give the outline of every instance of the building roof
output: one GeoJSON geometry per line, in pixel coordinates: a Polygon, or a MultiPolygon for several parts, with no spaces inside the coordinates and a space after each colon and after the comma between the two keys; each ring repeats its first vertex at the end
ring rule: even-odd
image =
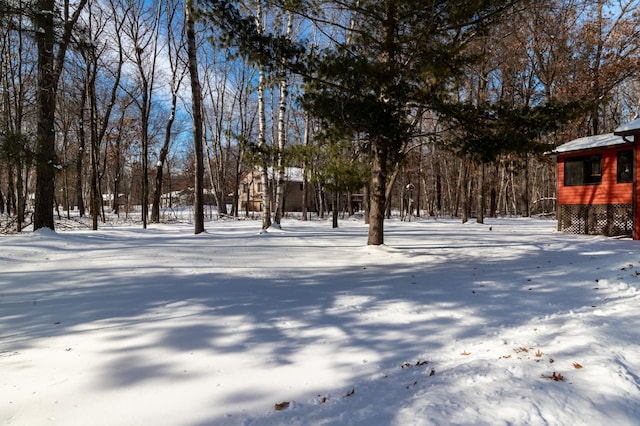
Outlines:
{"type": "MultiPolygon", "coordinates": [[[[302,183],[304,176],[304,169],[296,167],[285,167],[285,174],[284,179],[288,182],[302,183]]],[[[274,179],[276,173],[273,167],[268,167],[267,172],[270,179],[274,179]]],[[[261,173],[261,168],[256,167],[247,173],[251,174],[261,173]]]]}
{"type": "Polygon", "coordinates": [[[627,136],[632,135],[636,133],[640,133],[640,118],[623,125],[622,125],[615,129],[614,134],[621,136],[627,136]]]}
{"type": "Polygon", "coordinates": [[[285,179],[291,182],[303,182],[304,174],[304,169],[302,168],[292,167],[288,167],[286,168],[285,169],[285,179]]]}
{"type": "Polygon", "coordinates": [[[580,138],[561,145],[552,150],[549,154],[558,154],[602,148],[610,147],[627,144],[628,142],[624,140],[622,136],[612,133],[580,138]]]}

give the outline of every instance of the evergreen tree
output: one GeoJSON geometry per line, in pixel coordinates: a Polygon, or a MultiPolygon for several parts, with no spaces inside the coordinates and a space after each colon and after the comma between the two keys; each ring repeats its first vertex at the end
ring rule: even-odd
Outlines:
{"type": "Polygon", "coordinates": [[[403,148],[418,132],[415,124],[424,111],[441,109],[445,103],[452,79],[461,74],[464,65],[475,58],[465,52],[465,46],[473,39],[489,30],[496,22],[521,1],[491,1],[455,2],[440,0],[417,1],[411,0],[351,0],[338,3],[352,16],[347,38],[320,52],[309,69],[304,105],[322,121],[323,126],[348,137],[359,136],[369,142],[371,155],[370,215],[368,245],[384,244],[383,227],[388,177],[401,160],[403,148]]]}
{"type": "Polygon", "coordinates": [[[468,157],[477,163],[489,163],[495,161],[502,154],[541,154],[550,149],[551,145],[543,139],[545,135],[558,129],[567,122],[590,108],[590,103],[574,102],[560,103],[552,99],[550,102],[532,107],[528,106],[515,107],[503,101],[493,102],[486,102],[476,105],[470,103],[458,104],[449,104],[441,108],[442,118],[450,122],[452,130],[449,135],[450,149],[457,153],[468,157]]]}

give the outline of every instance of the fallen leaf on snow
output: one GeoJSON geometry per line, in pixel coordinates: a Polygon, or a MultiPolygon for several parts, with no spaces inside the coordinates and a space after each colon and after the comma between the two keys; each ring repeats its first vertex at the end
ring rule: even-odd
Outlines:
{"type": "Polygon", "coordinates": [[[349,397],[354,395],[355,393],[355,388],[353,388],[352,391],[351,391],[343,396],[348,397],[349,397]]]}
{"type": "Polygon", "coordinates": [[[465,350],[465,351],[460,354],[460,355],[467,356],[471,354],[472,353],[470,353],[465,350]]]}
{"type": "Polygon", "coordinates": [[[285,402],[277,403],[276,403],[274,407],[276,411],[280,411],[285,409],[289,407],[290,403],[291,402],[286,401],[285,402]]]}
{"type": "Polygon", "coordinates": [[[563,375],[559,373],[553,372],[551,376],[542,374],[541,377],[543,378],[552,380],[557,381],[564,381],[564,377],[563,375]]]}
{"type": "Polygon", "coordinates": [[[584,367],[580,364],[576,362],[573,363],[574,368],[579,369],[583,368],[584,367]]]}
{"type": "MultiPolygon", "coordinates": [[[[428,364],[428,361],[417,361],[415,365],[416,366],[424,366],[428,364]]],[[[400,368],[410,368],[414,366],[408,362],[406,362],[400,366],[402,367],[400,368]]]]}

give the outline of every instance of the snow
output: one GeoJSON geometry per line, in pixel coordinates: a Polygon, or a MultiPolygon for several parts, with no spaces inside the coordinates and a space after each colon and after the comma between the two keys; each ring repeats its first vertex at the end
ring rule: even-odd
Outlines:
{"type": "MultiPolygon", "coordinates": [[[[285,179],[290,182],[303,182],[304,172],[304,168],[294,167],[285,167],[284,171],[285,179]]],[[[267,172],[269,176],[275,176],[277,172],[273,167],[269,167],[267,172]]]]}
{"type": "Polygon", "coordinates": [[[579,138],[556,147],[550,154],[561,154],[569,152],[579,151],[593,149],[609,147],[620,145],[627,143],[621,136],[610,133],[599,135],[579,138]]]}
{"type": "Polygon", "coordinates": [[[630,122],[620,126],[619,127],[615,129],[614,133],[619,134],[626,135],[630,135],[636,133],[640,130],[640,119],[637,119],[630,122]]]}
{"type": "Polygon", "coordinates": [[[15,425],[377,425],[636,424],[640,415],[640,258],[637,241],[558,233],[554,221],[531,219],[492,219],[485,225],[448,220],[386,221],[385,246],[366,246],[367,227],[359,221],[343,220],[337,230],[324,221],[303,222],[285,219],[282,229],[259,234],[259,221],[208,221],[206,234],[194,235],[190,224],[152,225],[146,230],[128,226],[104,226],[101,230],[41,231],[0,237],[0,423],[15,425]],[[285,402],[289,407],[276,411],[275,405],[285,402]]]}

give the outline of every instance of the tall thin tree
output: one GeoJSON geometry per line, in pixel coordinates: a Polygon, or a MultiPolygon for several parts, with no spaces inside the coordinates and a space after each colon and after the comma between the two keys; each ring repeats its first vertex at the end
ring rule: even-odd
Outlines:
{"type": "Polygon", "coordinates": [[[188,64],[191,86],[193,131],[195,162],[194,205],[194,233],[198,234],[205,231],[204,224],[204,193],[203,189],[204,181],[204,160],[203,137],[202,94],[198,71],[196,34],[195,29],[195,8],[192,0],[186,0],[186,32],[188,64]]]}
{"type": "Polygon", "coordinates": [[[85,5],[88,0],[79,0],[75,5],[75,10],[71,9],[72,1],[65,0],[62,9],[62,17],[58,15],[60,10],[57,6],[55,0],[38,0],[35,5],[36,9],[33,16],[35,27],[39,29],[35,34],[38,53],[38,69],[37,96],[38,106],[36,154],[36,177],[35,204],[33,218],[34,230],[45,228],[55,229],[53,209],[55,196],[55,177],[56,171],[59,167],[56,151],[55,122],[56,100],[58,83],[65,61],[66,52],[71,42],[72,33],[85,5]],[[56,26],[57,19],[62,18],[63,25],[62,33],[59,37],[56,26]]]}
{"type": "Polygon", "coordinates": [[[170,102],[170,113],[165,126],[163,143],[159,153],[156,165],[155,187],[153,195],[152,206],[151,221],[158,223],[160,220],[160,205],[162,194],[164,175],[164,167],[168,156],[171,143],[173,139],[172,135],[176,118],[178,96],[182,81],[186,74],[186,69],[182,64],[181,57],[184,47],[184,45],[176,34],[179,29],[176,29],[176,16],[178,12],[178,4],[176,0],[166,0],[165,13],[165,17],[167,44],[167,55],[171,73],[170,77],[169,86],[171,99],[170,102]]]}

